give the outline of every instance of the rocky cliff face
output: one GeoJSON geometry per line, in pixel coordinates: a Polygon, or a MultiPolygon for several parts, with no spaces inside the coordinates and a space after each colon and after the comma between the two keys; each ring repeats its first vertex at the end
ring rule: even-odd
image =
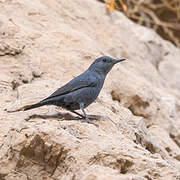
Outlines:
{"type": "Polygon", "coordinates": [[[90,0],[83,1],[79,0],[70,1],[50,0],[43,1],[39,0],[34,1],[0,0],[0,91],[1,95],[0,108],[0,179],[11,180],[35,180],[46,179],[83,180],[136,179],[140,180],[163,179],[180,179],[180,51],[170,43],[161,39],[157,34],[146,28],[137,25],[128,20],[124,15],[118,12],[107,14],[103,4],[90,0]],[[129,60],[115,66],[107,78],[103,89],[96,102],[87,108],[87,113],[100,116],[98,120],[93,121],[100,127],[67,118],[53,118],[52,115],[58,111],[65,113],[67,111],[51,106],[43,107],[25,112],[10,112],[22,106],[36,102],[47,96],[62,85],[85,70],[94,59],[103,55],[108,55],[116,58],[125,56],[129,60]],[[46,115],[45,120],[33,114],[46,115]]]}

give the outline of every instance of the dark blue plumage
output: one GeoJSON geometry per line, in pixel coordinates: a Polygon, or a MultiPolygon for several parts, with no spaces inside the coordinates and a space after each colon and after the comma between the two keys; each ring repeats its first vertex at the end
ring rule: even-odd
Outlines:
{"type": "Polygon", "coordinates": [[[27,110],[39,107],[45,105],[54,105],[62,107],[74,113],[75,113],[84,118],[88,121],[88,118],[84,110],[84,109],[94,101],[95,101],[99,94],[103,86],[105,78],[108,73],[116,63],[126,60],[123,58],[117,60],[107,56],[103,56],[95,60],[85,72],[71,80],[71,81],[57,90],[55,92],[45,99],[35,104],[28,106],[26,106],[24,110],[27,110]],[[74,110],[78,110],[78,108],[82,110],[84,115],[79,114],[74,110]]]}

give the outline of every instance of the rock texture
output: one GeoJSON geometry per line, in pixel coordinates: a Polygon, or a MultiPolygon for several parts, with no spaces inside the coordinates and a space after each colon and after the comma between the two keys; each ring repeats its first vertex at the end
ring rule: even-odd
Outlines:
{"type": "Polygon", "coordinates": [[[33,0],[29,1],[23,0],[0,0],[0,91],[1,95],[0,114],[0,180],[37,180],[46,179],[51,180],[55,179],[68,180],[124,180],[151,180],[157,179],[180,180],[180,62],[180,51],[170,43],[161,39],[155,32],[135,24],[129,20],[122,14],[118,12],[107,14],[104,5],[96,1],[88,0],[61,1],[57,0],[33,0]],[[69,115],[59,118],[51,117],[58,111],[65,113],[67,111],[51,106],[43,107],[25,112],[11,112],[18,108],[35,102],[44,98],[65,83],[85,70],[94,59],[103,55],[108,55],[116,58],[125,56],[129,61],[116,65],[107,78],[103,89],[96,102],[87,108],[88,114],[99,115],[99,119],[94,121],[99,127],[75,120],[69,115]],[[41,119],[39,115],[46,115],[46,119],[41,119]]]}

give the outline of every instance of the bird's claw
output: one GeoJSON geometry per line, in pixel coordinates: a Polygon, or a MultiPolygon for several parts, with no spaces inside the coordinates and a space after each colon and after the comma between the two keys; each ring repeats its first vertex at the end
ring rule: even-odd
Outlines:
{"type": "Polygon", "coordinates": [[[95,123],[94,123],[88,118],[79,118],[80,121],[83,122],[95,125],[97,127],[99,127],[99,125],[95,123]]]}

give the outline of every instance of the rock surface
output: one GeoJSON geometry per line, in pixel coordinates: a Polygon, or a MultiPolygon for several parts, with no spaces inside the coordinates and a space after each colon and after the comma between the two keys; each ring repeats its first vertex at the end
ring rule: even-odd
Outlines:
{"type": "Polygon", "coordinates": [[[1,95],[0,116],[0,179],[9,180],[39,180],[44,179],[81,180],[125,180],[180,179],[180,72],[180,51],[170,43],[161,39],[155,32],[135,24],[129,20],[122,14],[118,12],[107,14],[104,5],[96,1],[88,0],[84,1],[78,0],[71,1],[49,0],[44,1],[38,0],[25,1],[11,0],[0,0],[0,91],[1,95]],[[129,61],[116,65],[108,76],[103,89],[96,102],[87,108],[87,114],[99,115],[99,119],[94,121],[99,127],[69,118],[56,118],[50,117],[58,111],[66,113],[66,111],[52,106],[43,107],[25,112],[8,113],[20,107],[41,100],[65,83],[85,70],[94,59],[103,55],[108,55],[116,58],[125,56],[129,61]],[[40,118],[34,114],[50,116],[46,119],[40,118]]]}

